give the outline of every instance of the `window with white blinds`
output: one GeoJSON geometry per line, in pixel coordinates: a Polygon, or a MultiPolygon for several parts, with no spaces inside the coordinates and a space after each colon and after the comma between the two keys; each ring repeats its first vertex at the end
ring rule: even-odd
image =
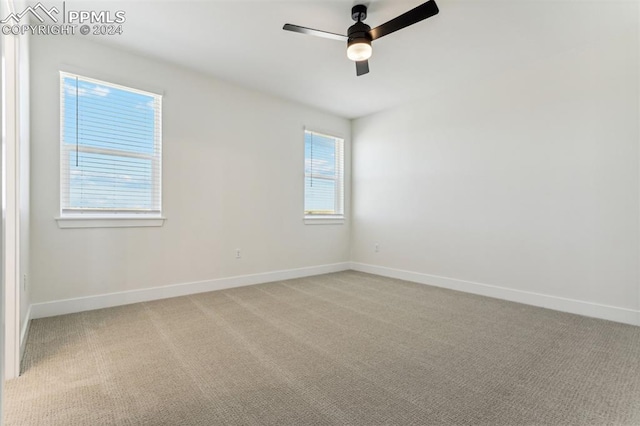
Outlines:
{"type": "Polygon", "coordinates": [[[120,217],[128,215],[161,216],[161,107],[162,99],[159,95],[67,73],[60,72],[60,117],[61,141],[60,145],[61,185],[61,216],[87,215],[120,217]]]}
{"type": "Polygon", "coordinates": [[[306,218],[331,218],[342,219],[344,212],[344,141],[340,138],[305,130],[305,172],[304,213],[306,218]]]}

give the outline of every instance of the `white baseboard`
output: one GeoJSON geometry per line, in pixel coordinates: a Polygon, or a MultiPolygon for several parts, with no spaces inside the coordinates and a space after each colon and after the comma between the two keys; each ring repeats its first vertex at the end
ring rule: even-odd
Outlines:
{"type": "Polygon", "coordinates": [[[640,311],[560,297],[513,289],[486,284],[426,274],[367,264],[352,262],[351,269],[358,271],[440,287],[511,301],[560,311],[634,325],[640,325],[640,311]]]}
{"type": "Polygon", "coordinates": [[[347,270],[351,267],[349,262],[339,263],[287,270],[275,271],[195,282],[177,284],[159,287],[148,288],[84,297],[33,304],[30,307],[31,318],[34,319],[79,312],[174,297],[256,284],[297,278],[347,270]]]}
{"type": "Polygon", "coordinates": [[[355,262],[345,262],[333,264],[239,276],[135,290],[47,302],[31,304],[21,334],[21,358],[23,353],[28,334],[30,320],[40,318],[168,298],[224,289],[348,270],[348,269],[440,287],[531,305],[571,313],[640,326],[640,311],[526,291],[511,289],[503,287],[415,272],[355,262]]]}
{"type": "Polygon", "coordinates": [[[22,328],[20,336],[20,363],[23,358],[30,327],[31,316],[32,308],[30,304],[27,311],[22,328]]]}

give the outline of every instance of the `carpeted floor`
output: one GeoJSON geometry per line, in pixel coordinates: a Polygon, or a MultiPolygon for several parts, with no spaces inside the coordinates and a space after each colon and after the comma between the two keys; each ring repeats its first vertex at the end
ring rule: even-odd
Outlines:
{"type": "Polygon", "coordinates": [[[6,425],[477,425],[640,425],[640,328],[350,271],[340,273],[246,287],[32,321],[24,362],[24,375],[6,384],[6,425]]]}

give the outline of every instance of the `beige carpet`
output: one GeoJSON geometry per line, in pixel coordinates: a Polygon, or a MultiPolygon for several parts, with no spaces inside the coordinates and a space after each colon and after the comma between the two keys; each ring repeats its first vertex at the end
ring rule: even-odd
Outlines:
{"type": "Polygon", "coordinates": [[[349,271],[340,273],[253,286],[32,321],[22,377],[6,383],[6,425],[502,425],[640,425],[640,328],[349,271]]]}

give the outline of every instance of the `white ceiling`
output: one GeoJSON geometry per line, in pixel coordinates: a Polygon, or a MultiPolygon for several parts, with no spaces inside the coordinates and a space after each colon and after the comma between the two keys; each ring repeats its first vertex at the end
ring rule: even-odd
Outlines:
{"type": "MultiPolygon", "coordinates": [[[[67,1],[67,7],[81,5],[92,10],[124,10],[127,18],[122,36],[95,36],[95,41],[182,65],[240,85],[306,104],[350,118],[366,115],[443,90],[453,85],[481,83],[484,78],[548,58],[597,40],[637,28],[639,7],[635,1],[505,0],[436,0],[441,11],[438,15],[374,42],[369,74],[356,78],[354,63],[346,59],[346,46],[341,42],[282,31],[283,24],[290,23],[343,34],[352,23],[349,9],[360,1],[351,0],[227,1],[176,1],[93,1],[85,3],[67,1]]],[[[369,6],[368,24],[374,27],[420,4],[423,0],[376,0],[363,2],[369,6]]]]}

